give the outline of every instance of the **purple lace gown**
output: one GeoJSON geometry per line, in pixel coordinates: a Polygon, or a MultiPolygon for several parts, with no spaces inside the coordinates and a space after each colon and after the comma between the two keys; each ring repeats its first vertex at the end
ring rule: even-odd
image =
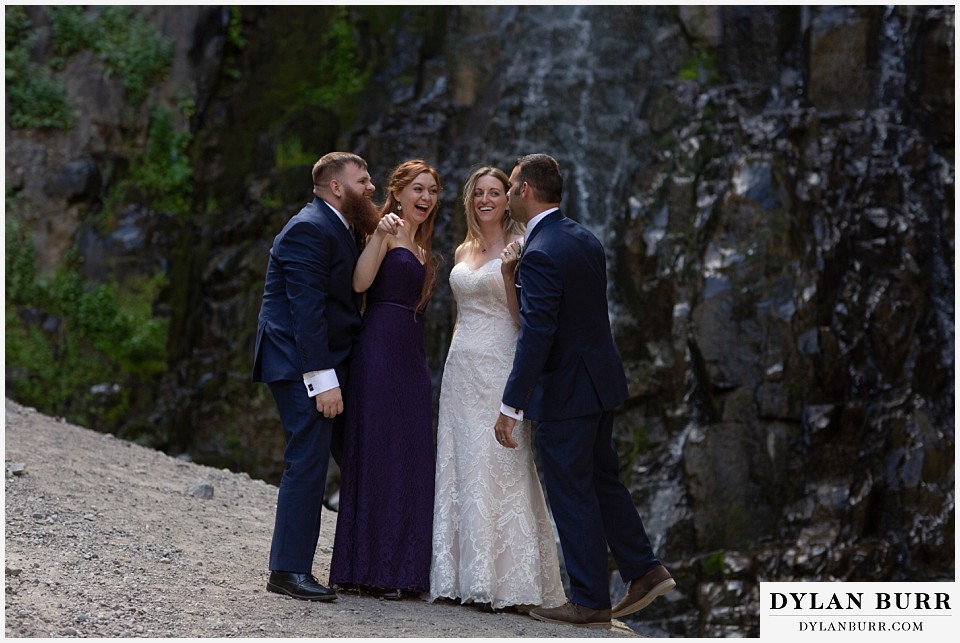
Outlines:
{"type": "Polygon", "coordinates": [[[434,490],[435,449],[433,433],[431,380],[425,357],[422,315],[413,315],[426,272],[414,254],[403,247],[387,251],[376,278],[367,291],[364,324],[345,388],[346,421],[341,472],[340,501],[329,583],[343,586],[355,584],[417,592],[429,590],[434,490]]]}

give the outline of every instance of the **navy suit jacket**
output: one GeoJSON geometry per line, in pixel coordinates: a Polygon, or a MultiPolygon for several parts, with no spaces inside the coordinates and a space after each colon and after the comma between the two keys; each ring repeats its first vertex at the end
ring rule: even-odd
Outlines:
{"type": "Polygon", "coordinates": [[[270,250],[263,297],[258,323],[253,373],[253,381],[270,382],[302,379],[303,373],[336,368],[340,383],[344,382],[346,365],[361,325],[360,295],[352,290],[352,278],[359,251],[353,236],[329,206],[318,197],[290,219],[275,239],[270,250]]]}
{"type": "Polygon", "coordinates": [[[517,274],[517,283],[520,306],[521,328],[512,370],[506,385],[503,400],[505,405],[524,410],[524,416],[537,421],[554,421],[596,414],[613,409],[627,398],[627,385],[621,357],[612,337],[606,295],[606,262],[602,244],[584,226],[566,217],[559,210],[548,215],[533,229],[523,251],[517,274]]]}

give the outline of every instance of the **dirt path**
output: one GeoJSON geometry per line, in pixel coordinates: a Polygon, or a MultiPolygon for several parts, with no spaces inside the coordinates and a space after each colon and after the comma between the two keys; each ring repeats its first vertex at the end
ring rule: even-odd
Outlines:
{"type": "MultiPolygon", "coordinates": [[[[394,602],[367,597],[343,596],[333,604],[314,604],[266,593],[266,562],[272,530],[277,487],[247,476],[181,461],[154,450],[62,422],[7,400],[5,418],[5,634],[9,637],[427,637],[636,637],[635,633],[619,620],[606,629],[588,629],[542,623],[520,614],[487,614],[476,608],[411,599],[394,602]],[[199,497],[212,489],[212,498],[199,497]]],[[[336,516],[329,512],[323,519],[315,573],[322,582],[327,577],[336,516]]]]}

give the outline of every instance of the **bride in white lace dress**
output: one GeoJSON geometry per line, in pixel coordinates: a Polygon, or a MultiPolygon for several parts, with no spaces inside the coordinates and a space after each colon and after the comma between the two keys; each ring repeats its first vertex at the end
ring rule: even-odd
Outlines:
{"type": "Polygon", "coordinates": [[[467,603],[486,603],[494,610],[513,605],[554,607],[565,602],[553,530],[534,463],[529,421],[517,426],[514,436],[520,447],[513,449],[502,448],[496,441],[493,429],[506,380],[511,370],[519,328],[516,296],[512,286],[517,254],[504,246],[522,238],[522,230],[506,214],[508,176],[497,168],[483,167],[472,174],[465,188],[464,201],[468,230],[466,239],[457,250],[449,281],[458,305],[457,322],[443,374],[440,396],[430,588],[430,601],[444,597],[467,603]]]}

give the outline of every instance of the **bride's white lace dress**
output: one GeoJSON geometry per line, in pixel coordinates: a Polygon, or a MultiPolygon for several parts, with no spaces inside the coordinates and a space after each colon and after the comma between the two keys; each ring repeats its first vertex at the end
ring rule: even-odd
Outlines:
{"type": "Polygon", "coordinates": [[[430,600],[442,597],[489,604],[496,609],[511,605],[559,606],[565,602],[553,530],[533,459],[530,422],[519,423],[513,435],[520,447],[509,450],[497,444],[493,430],[499,411],[502,392],[512,366],[518,331],[507,309],[499,259],[494,259],[472,271],[463,262],[454,266],[449,280],[458,305],[458,325],[453,337],[443,373],[439,413],[430,592],[430,600]]]}

